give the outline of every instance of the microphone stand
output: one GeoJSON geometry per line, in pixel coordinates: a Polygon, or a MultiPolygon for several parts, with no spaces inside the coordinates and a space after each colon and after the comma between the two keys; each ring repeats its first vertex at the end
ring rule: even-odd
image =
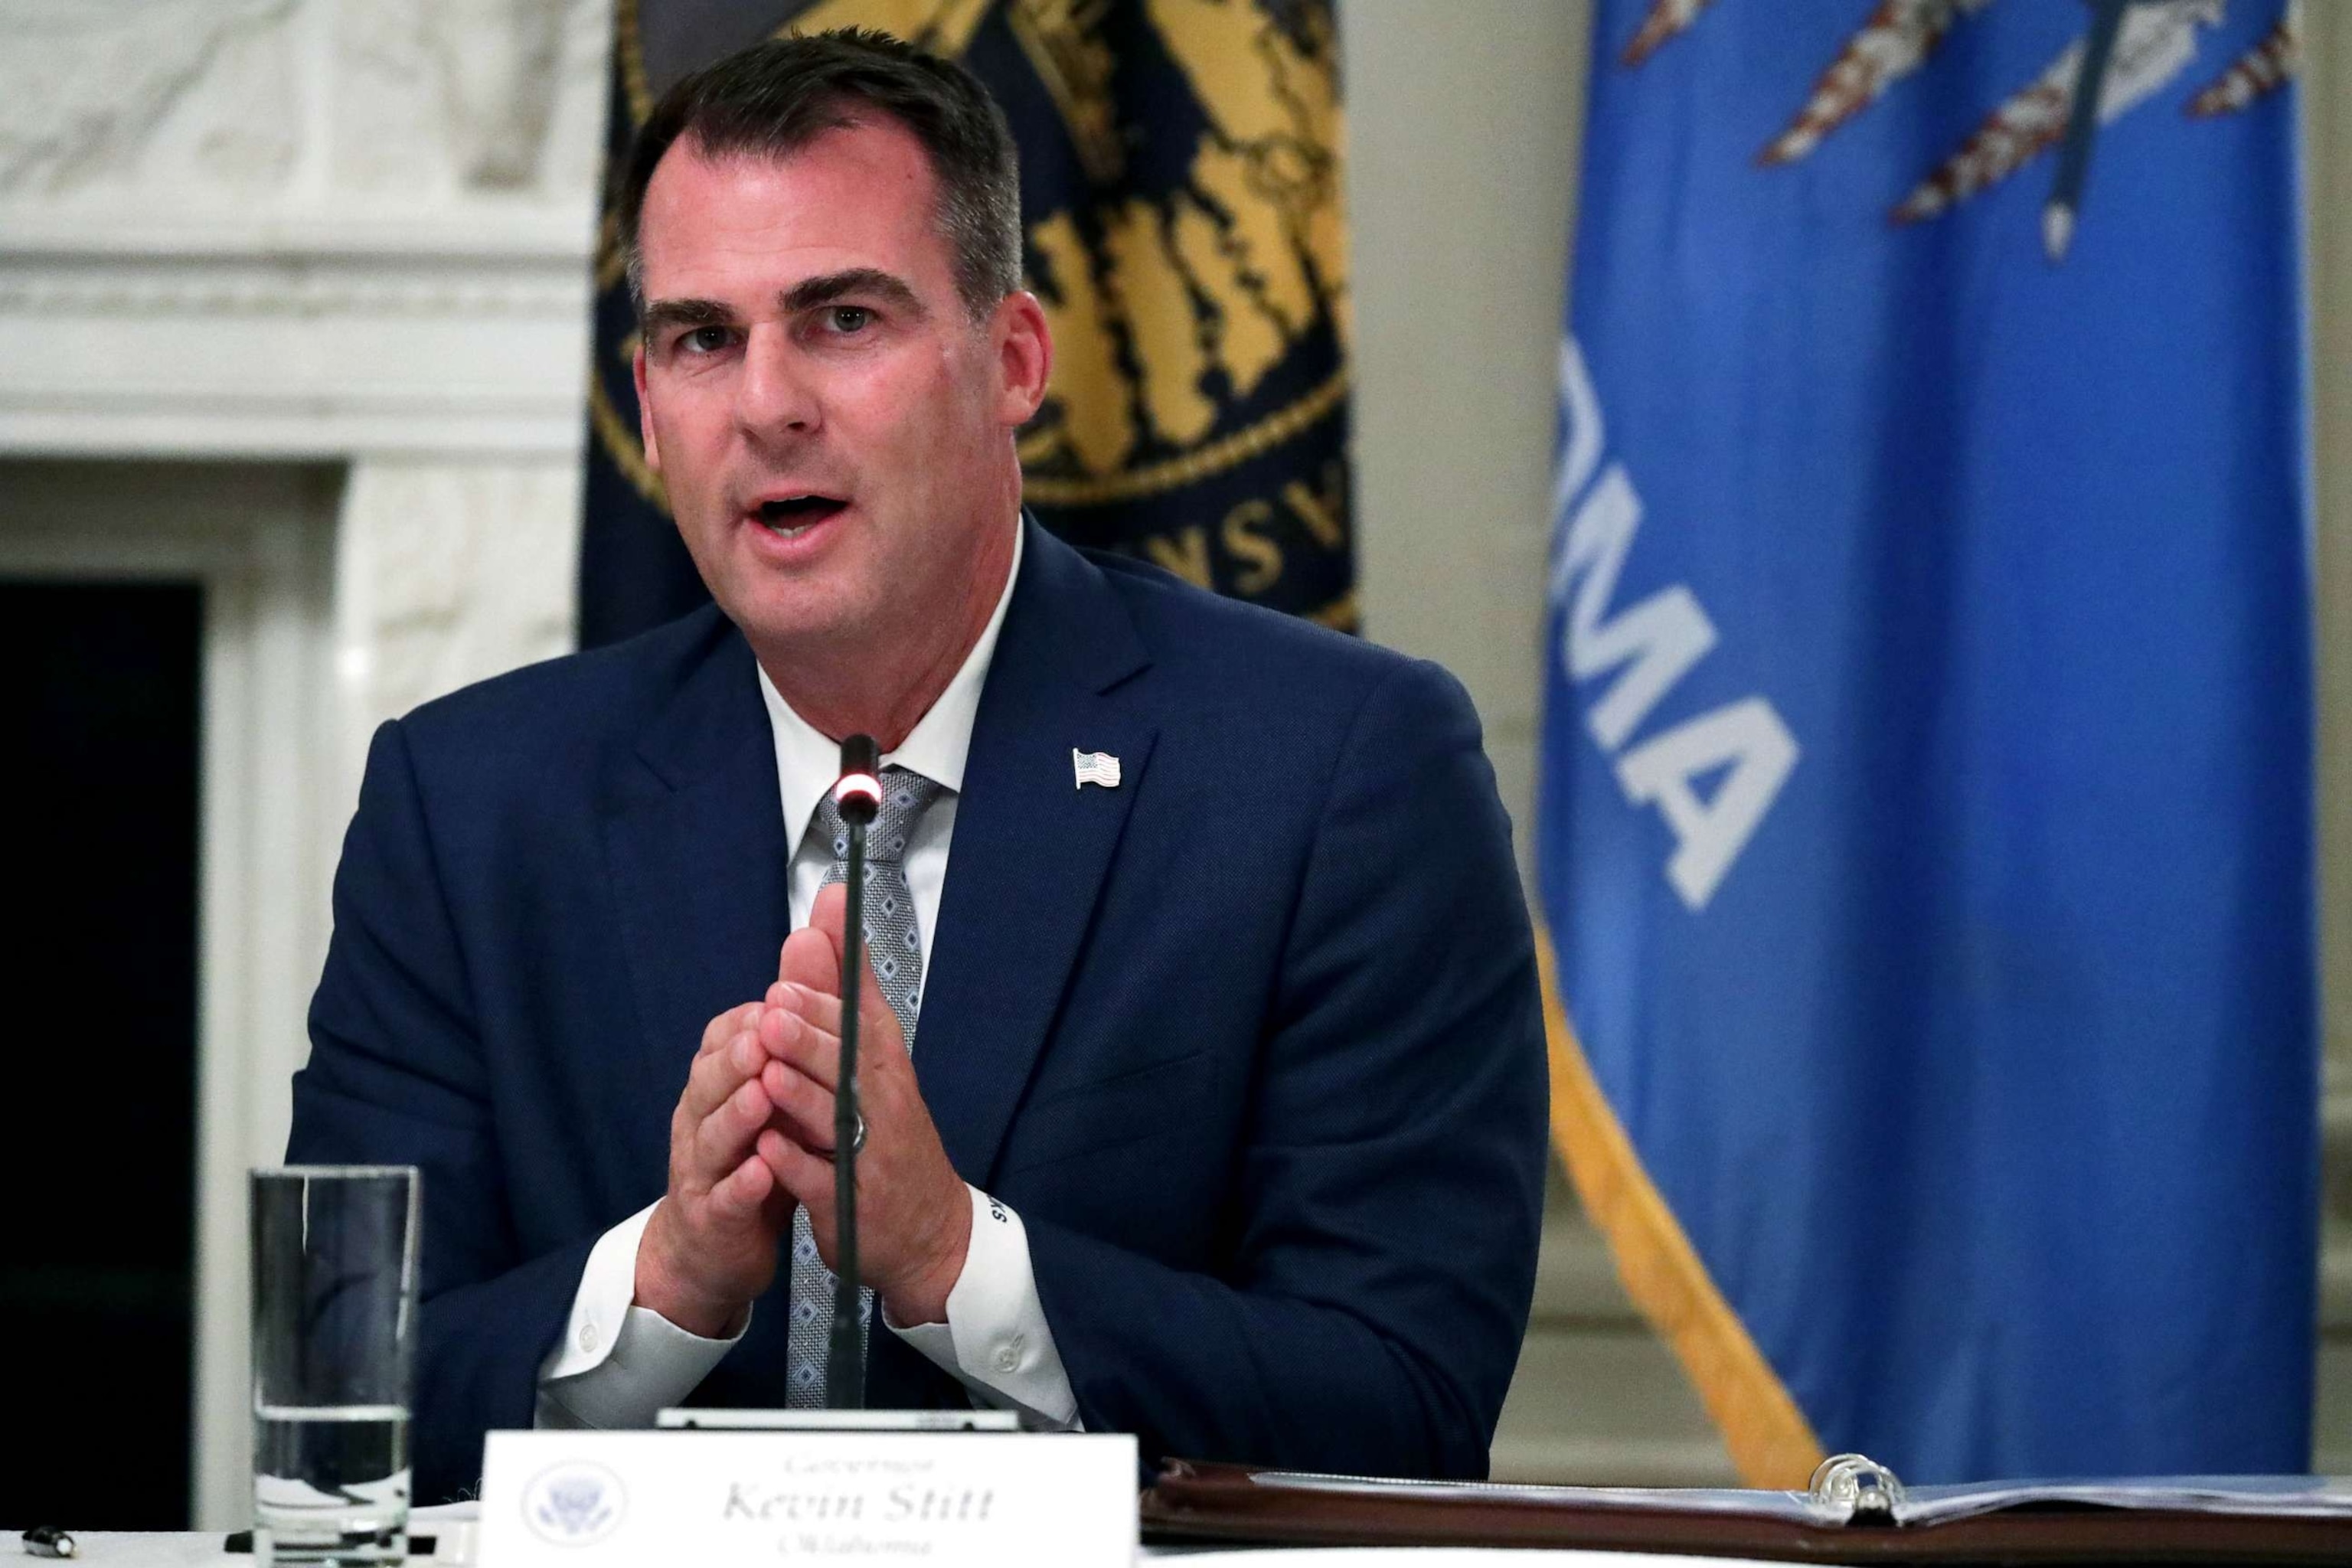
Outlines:
{"type": "Polygon", "coordinates": [[[835,790],[835,803],[845,824],[849,843],[845,882],[846,896],[842,960],[840,1052],[835,1095],[834,1165],[836,1184],[836,1286],[828,1347],[827,1406],[838,1410],[864,1409],[865,1331],[861,1318],[856,1194],[856,1135],[860,1120],[857,1088],[859,1005],[865,965],[862,919],[867,829],[879,809],[878,752],[872,738],[860,734],[848,737],[842,745],[842,776],[835,790]]]}

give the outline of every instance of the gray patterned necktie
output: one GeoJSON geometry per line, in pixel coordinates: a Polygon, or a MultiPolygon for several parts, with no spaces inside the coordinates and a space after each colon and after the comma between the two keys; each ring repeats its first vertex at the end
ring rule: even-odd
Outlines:
{"type": "MultiPolygon", "coordinates": [[[[866,836],[866,869],[862,927],[867,962],[912,1050],[924,963],[914,902],[904,865],[905,851],[922,814],[940,794],[940,784],[895,764],[881,773],[882,803],[866,836]]],[[[826,1368],[835,1279],[820,1256],[805,1207],[795,1209],[791,1265],[787,1408],[822,1408],[826,1403],[826,1368]]],[[[821,799],[808,832],[830,847],[835,859],[821,885],[844,881],[847,876],[848,830],[829,791],[821,799]]],[[[863,1290],[860,1301],[861,1331],[870,1326],[872,1291],[863,1290]]]]}

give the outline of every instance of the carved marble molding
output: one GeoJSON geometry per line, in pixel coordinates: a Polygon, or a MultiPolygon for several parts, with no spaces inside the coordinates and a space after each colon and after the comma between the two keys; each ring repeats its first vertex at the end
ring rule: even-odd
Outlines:
{"type": "Polygon", "coordinates": [[[246,255],[129,253],[87,246],[47,255],[0,251],[0,316],[32,318],[66,314],[105,318],[177,317],[198,322],[217,316],[317,318],[339,316],[440,318],[574,316],[586,306],[585,252],[576,247],[541,256],[388,254],[279,250],[246,255]]]}
{"type": "Polygon", "coordinates": [[[341,773],[354,796],[368,741],[376,724],[470,682],[570,651],[576,642],[574,601],[582,472],[575,461],[502,458],[475,461],[385,458],[352,467],[340,509],[334,570],[337,679],[342,711],[341,773]]]}
{"type": "Polygon", "coordinates": [[[0,244],[0,452],[327,458],[390,450],[568,455],[581,445],[590,295],[585,215],[576,227],[409,233],[352,226],[247,235],[11,233],[0,244]]]}
{"type": "Polygon", "coordinates": [[[303,127],[296,64],[301,0],[114,0],[102,5],[67,0],[0,0],[0,29],[12,42],[0,59],[0,197],[52,202],[132,184],[242,195],[283,186],[299,161],[303,127]]]}
{"type": "Polygon", "coordinates": [[[0,453],[356,458],[376,452],[569,456],[582,442],[594,181],[601,143],[606,0],[0,0],[0,453]]]}
{"type": "Polygon", "coordinates": [[[331,69],[351,92],[338,104],[332,138],[331,182],[341,189],[460,190],[567,198],[591,193],[597,176],[610,6],[606,0],[380,0],[374,5],[343,5],[336,15],[331,69]]]}
{"type": "Polygon", "coordinates": [[[146,207],[249,214],[256,205],[301,207],[352,195],[431,204],[470,194],[562,203],[587,198],[596,177],[610,0],[0,0],[0,205],[101,209],[129,195],[146,207]]]}

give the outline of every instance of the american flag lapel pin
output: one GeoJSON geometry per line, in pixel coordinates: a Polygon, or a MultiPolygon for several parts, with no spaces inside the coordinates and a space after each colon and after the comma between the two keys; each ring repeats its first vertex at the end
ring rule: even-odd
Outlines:
{"type": "Polygon", "coordinates": [[[1118,788],[1121,781],[1120,763],[1118,757],[1106,752],[1081,751],[1074,748],[1072,752],[1075,780],[1075,787],[1082,788],[1089,783],[1104,788],[1118,788]]]}

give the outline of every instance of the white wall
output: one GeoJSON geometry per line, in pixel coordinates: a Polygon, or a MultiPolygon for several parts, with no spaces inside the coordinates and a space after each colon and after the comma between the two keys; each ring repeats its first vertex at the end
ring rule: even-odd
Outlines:
{"type": "MultiPolygon", "coordinates": [[[[2352,1119],[2341,1110],[2352,1089],[2352,5],[2343,0],[2315,0],[2305,6],[2308,46],[2304,89],[2306,215],[2312,322],[2320,726],[2319,770],[2325,1016],[2331,1096],[2338,1105],[2337,1128],[2352,1119]]],[[[2340,1184],[2352,1179],[2352,1148],[2335,1163],[2340,1184]]],[[[2352,1217],[2352,1192],[2337,1191],[2338,1217],[2352,1217]]]]}
{"type": "Polygon", "coordinates": [[[1465,682],[1479,708],[1524,859],[1532,793],[1543,574],[1563,281],[1580,136],[1589,6],[1584,0],[1452,0],[1447,5],[1357,4],[1344,7],[1343,59],[1349,120],[1349,179],[1359,357],[1354,408],[1362,602],[1368,636],[1444,664],[1465,682]]]}

